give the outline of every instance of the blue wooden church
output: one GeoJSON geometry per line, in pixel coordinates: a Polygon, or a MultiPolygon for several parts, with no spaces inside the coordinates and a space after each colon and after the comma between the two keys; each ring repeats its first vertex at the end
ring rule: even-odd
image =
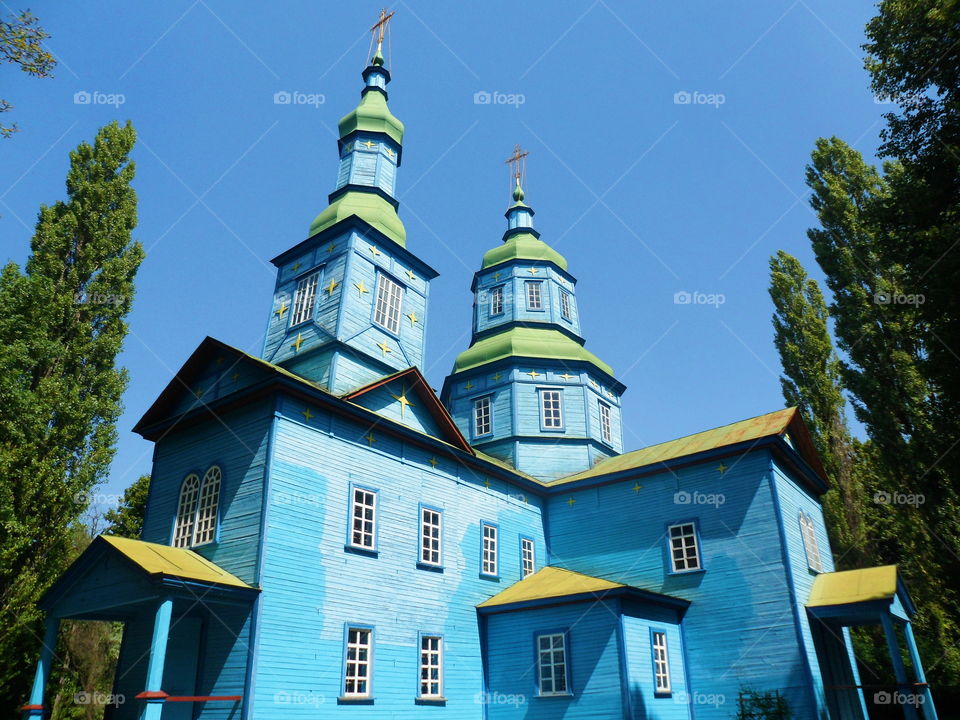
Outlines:
{"type": "Polygon", "coordinates": [[[257,358],[209,337],[198,347],[134,429],[155,444],[151,487],[141,540],[99,537],[42,598],[48,625],[24,717],[41,718],[59,622],[65,618],[125,622],[110,719],[122,720],[256,720],[313,718],[707,720],[733,717],[740,690],[781,693],[797,719],[866,719],[865,692],[854,661],[848,626],[876,623],[885,630],[898,683],[888,694],[908,718],[937,718],[910,628],[914,608],[894,566],[835,572],[819,499],[827,487],[823,468],[797,410],[782,410],[631,452],[623,452],[620,382],[609,365],[585,348],[575,278],[565,259],[540,237],[518,178],[502,240],[485,254],[473,279],[472,337],[437,395],[421,374],[432,268],[409,247],[395,196],[405,128],[387,107],[389,74],[379,49],[364,73],[359,105],[339,121],[337,184],[303,240],[272,259],[278,273],[262,351],[257,358]]]}

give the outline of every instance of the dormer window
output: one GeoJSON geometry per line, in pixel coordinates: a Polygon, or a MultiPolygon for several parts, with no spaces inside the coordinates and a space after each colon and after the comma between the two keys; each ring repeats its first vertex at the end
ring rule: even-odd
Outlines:
{"type": "Polygon", "coordinates": [[[294,298],[294,306],[291,321],[291,325],[296,325],[312,319],[316,300],[316,292],[319,281],[320,272],[317,272],[303,278],[298,282],[294,298]]]}
{"type": "Polygon", "coordinates": [[[374,317],[374,322],[385,329],[394,334],[399,334],[403,289],[400,285],[385,275],[380,274],[378,279],[376,303],[374,317]]]}

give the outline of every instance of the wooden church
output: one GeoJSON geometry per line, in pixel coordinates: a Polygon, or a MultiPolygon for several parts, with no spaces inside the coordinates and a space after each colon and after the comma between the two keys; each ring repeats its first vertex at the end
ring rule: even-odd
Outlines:
{"type": "Polygon", "coordinates": [[[502,241],[485,254],[474,276],[473,336],[437,395],[421,374],[432,268],[409,247],[395,196],[405,128],[387,107],[389,74],[379,48],[364,72],[360,104],[339,121],[337,184],[303,240],[274,258],[277,279],[262,353],[256,358],[210,337],[203,341],[134,429],[155,444],[150,493],[141,541],[100,536],[42,598],[48,624],[24,718],[41,718],[60,619],[124,621],[124,632],[109,717],[115,720],[284,720],[313,718],[708,720],[734,717],[739,692],[780,693],[797,719],[866,719],[866,697],[853,656],[848,626],[876,623],[886,632],[899,688],[906,718],[937,718],[910,628],[913,606],[894,566],[835,572],[819,499],[827,488],[824,471],[796,409],[785,409],[625,454],[621,418],[622,385],[611,367],[585,348],[575,280],[565,259],[540,238],[518,177],[502,241]]]}

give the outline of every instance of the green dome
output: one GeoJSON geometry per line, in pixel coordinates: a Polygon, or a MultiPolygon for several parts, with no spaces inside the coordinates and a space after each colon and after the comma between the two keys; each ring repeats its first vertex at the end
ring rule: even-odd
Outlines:
{"type": "Polygon", "coordinates": [[[552,262],[565,271],[567,267],[567,262],[565,258],[530,232],[520,232],[511,235],[499,246],[488,251],[483,257],[482,270],[507,261],[516,259],[540,262],[552,262]]]}
{"type": "Polygon", "coordinates": [[[457,357],[454,367],[454,374],[499,360],[511,357],[522,357],[587,362],[613,378],[613,369],[560,330],[544,328],[519,327],[515,326],[479,340],[457,357]]]}
{"type": "Polygon", "coordinates": [[[349,191],[336,199],[315,218],[310,227],[310,237],[319,232],[352,215],[358,216],[401,246],[405,247],[406,234],[404,226],[393,205],[378,194],[367,192],[349,191]]]}
{"type": "Polygon", "coordinates": [[[341,139],[356,130],[384,133],[402,145],[404,130],[404,124],[390,112],[384,94],[376,90],[364,93],[357,108],[343,117],[339,122],[339,130],[341,139]]]}

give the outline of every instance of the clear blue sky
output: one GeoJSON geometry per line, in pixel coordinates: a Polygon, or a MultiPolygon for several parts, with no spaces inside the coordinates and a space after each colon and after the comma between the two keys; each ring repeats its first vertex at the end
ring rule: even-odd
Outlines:
{"type": "MultiPolygon", "coordinates": [[[[470,281],[483,252],[501,241],[509,185],[504,161],[516,142],[529,149],[527,195],[543,238],[567,257],[577,285],[587,347],[611,364],[629,388],[624,398],[626,447],[633,449],[783,407],[767,292],[769,255],[781,247],[796,255],[820,278],[804,231],[816,222],[805,197],[804,168],[815,138],[837,134],[872,158],[886,106],[874,103],[862,65],[863,26],[875,10],[870,3],[827,0],[584,2],[400,2],[392,28],[390,105],[407,129],[398,189],[410,249],[442,273],[432,286],[425,373],[437,388],[468,341],[471,308],[470,281]],[[721,306],[674,304],[678,291],[724,294],[721,306]],[[523,95],[523,105],[475,104],[474,94],[482,91],[523,95]],[[680,92],[703,93],[688,104],[674,102],[680,92]]],[[[63,197],[68,151],[113,118],[133,120],[140,137],[135,153],[140,220],[135,235],[147,247],[122,362],[131,371],[117,454],[105,493],[117,493],[150,467],[151,446],[129,430],[206,334],[258,353],[275,278],[267,259],[302,239],[336,181],[336,121],[357,104],[376,2],[176,0],[155,4],[104,0],[94,3],[35,2],[60,64],[53,80],[34,80],[5,66],[2,95],[17,106],[4,120],[17,120],[22,132],[0,144],[0,260],[24,261],[38,206],[63,197]],[[321,94],[326,102],[314,106],[274,104],[276,91],[321,94]],[[100,93],[91,104],[74,103],[77,92],[100,93]],[[123,105],[102,104],[119,93],[123,105]]]]}

